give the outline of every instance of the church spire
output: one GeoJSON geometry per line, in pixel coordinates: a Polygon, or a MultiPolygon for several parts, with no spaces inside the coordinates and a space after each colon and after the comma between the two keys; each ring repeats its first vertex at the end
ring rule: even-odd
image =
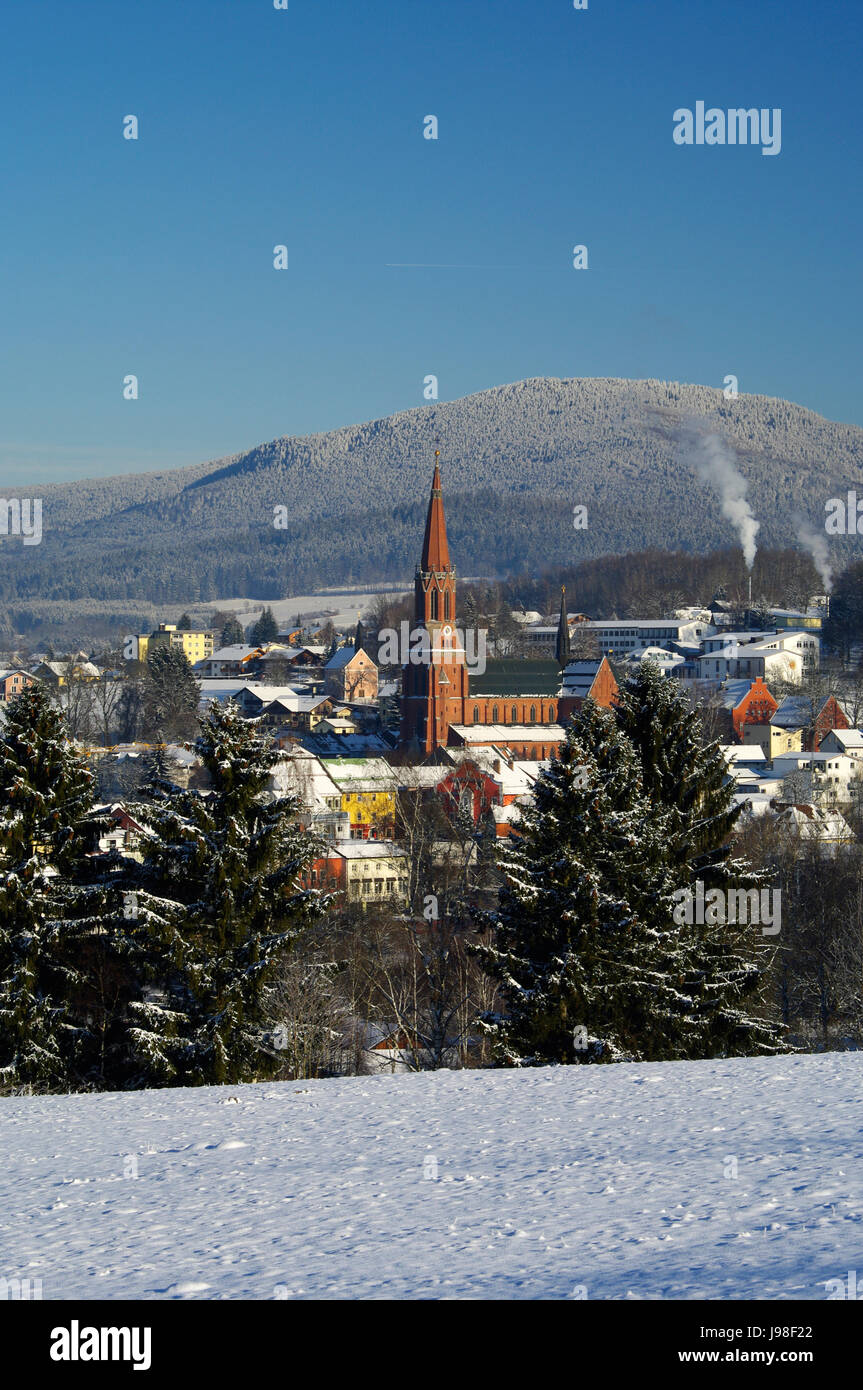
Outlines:
{"type": "Polygon", "coordinates": [[[570,639],[565,597],[565,586],[561,586],[560,611],[558,629],[555,645],[555,655],[558,665],[561,670],[570,662],[570,639]]]}
{"type": "Polygon", "coordinates": [[[449,554],[440,475],[438,460],[441,451],[435,450],[435,464],[431,494],[429,502],[421,561],[421,570],[426,573],[447,571],[451,568],[449,554]]]}

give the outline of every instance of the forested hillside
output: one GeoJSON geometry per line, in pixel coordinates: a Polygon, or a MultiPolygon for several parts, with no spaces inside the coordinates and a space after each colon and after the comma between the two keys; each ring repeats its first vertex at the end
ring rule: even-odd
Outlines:
{"type": "MultiPolygon", "coordinates": [[[[232,458],[179,470],[42,487],[44,541],[26,548],[13,536],[0,543],[0,605],[9,610],[26,598],[166,603],[249,595],[269,599],[326,585],[410,577],[416,562],[435,447],[441,449],[452,554],[460,573],[498,576],[651,547],[696,552],[735,544],[735,534],[710,487],[698,480],[691,455],[691,425],[726,438],[748,483],[751,506],[761,525],[759,545],[795,545],[797,511],[822,529],[826,498],[863,483],[863,429],[831,422],[789,402],[752,395],[727,401],[721,390],[697,386],[604,379],[536,379],[495,388],[455,402],[441,403],[324,434],[275,440],[232,458]],[[587,529],[573,529],[573,507],[588,507],[587,529]],[[275,507],[286,507],[287,526],[274,528],[275,507]]],[[[856,542],[835,540],[837,556],[856,542]]]]}

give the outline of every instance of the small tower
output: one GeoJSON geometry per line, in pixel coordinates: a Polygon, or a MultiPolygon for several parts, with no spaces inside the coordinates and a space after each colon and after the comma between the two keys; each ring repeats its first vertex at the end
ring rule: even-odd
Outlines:
{"type": "Polygon", "coordinates": [[[561,586],[560,611],[558,629],[555,644],[555,656],[558,666],[562,671],[570,661],[570,641],[568,621],[565,597],[565,586],[561,586]]]}

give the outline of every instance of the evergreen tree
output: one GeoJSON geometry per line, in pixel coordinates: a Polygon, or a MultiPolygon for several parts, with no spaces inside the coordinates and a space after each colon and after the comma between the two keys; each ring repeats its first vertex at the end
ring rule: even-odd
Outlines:
{"type": "Polygon", "coordinates": [[[6,705],[0,736],[0,1078],[8,1084],[58,1085],[69,1077],[76,1032],[63,1005],[70,965],[65,931],[54,921],[63,904],[59,886],[81,849],[80,828],[92,808],[93,775],[68,742],[62,715],[54,708],[42,684],[36,683],[6,705]]]}
{"type": "Polygon", "coordinates": [[[252,628],[252,641],[257,645],[273,642],[278,637],[279,627],[271,608],[267,605],[263,610],[262,614],[252,628]]]}
{"type": "Polygon", "coordinates": [[[674,1055],[685,1023],[685,1005],[671,971],[677,951],[669,901],[674,882],[663,852],[669,819],[644,796],[637,759],[609,713],[588,701],[570,724],[562,751],[536,782],[533,804],[523,810],[520,829],[505,842],[498,863],[506,879],[493,920],[492,942],[478,948],[488,971],[498,981],[509,1011],[505,1018],[485,1018],[483,1027],[495,1037],[500,1057],[510,1064],[617,1060],[674,1055]]]}
{"type": "Polygon", "coordinates": [[[237,645],[242,645],[245,639],[243,629],[236,617],[231,616],[225,623],[222,629],[220,642],[222,647],[237,645]]]}
{"type": "Polygon", "coordinates": [[[196,731],[199,690],[188,659],[181,649],[160,644],[148,651],[142,715],[145,736],[160,742],[165,738],[184,738],[196,731]]]}
{"type": "Polygon", "coordinates": [[[730,859],[729,841],[740,814],[724,757],[717,741],[703,747],[701,713],[692,707],[674,680],[664,676],[655,662],[645,660],[634,674],[623,680],[614,710],[618,726],[634,747],[640,763],[644,794],[672,813],[670,852],[673,861],[687,866],[693,878],[701,878],[708,888],[737,884],[742,878],[755,883],[747,864],[730,859]]]}
{"type": "Polygon", "coordinates": [[[533,805],[524,811],[520,828],[501,848],[500,864],[505,880],[489,943],[480,949],[509,1009],[506,1017],[484,1019],[503,1060],[511,1064],[581,1061],[652,1060],[779,1051],[777,1029],[743,1010],[743,1001],[757,999],[769,960],[756,961],[755,927],[676,921],[676,893],[695,887],[696,876],[741,887],[742,866],[733,864],[722,836],[726,823],[725,787],[714,785],[716,766],[712,750],[702,751],[686,705],[666,678],[658,675],[671,692],[655,684],[649,671],[635,678],[616,715],[587,702],[570,723],[565,746],[536,783],[533,805]],[[692,736],[690,756],[703,762],[672,781],[678,754],[692,736]],[[631,715],[634,739],[625,726],[631,715]]]}
{"type": "MultiPolygon", "coordinates": [[[[651,662],[642,662],[637,672],[622,683],[615,714],[621,732],[631,741],[640,760],[644,793],[670,815],[667,854],[682,887],[724,891],[741,890],[760,887],[767,881],[744,860],[732,856],[731,837],[741,812],[719,743],[703,746],[701,716],[690,705],[682,691],[651,662]]],[[[718,920],[684,930],[687,944],[686,986],[693,998],[691,1021],[695,1056],[733,1055],[780,1050],[779,1035],[772,1025],[743,1007],[758,1005],[772,953],[757,924],[718,920]]]]}
{"type": "Polygon", "coordinates": [[[182,616],[178,619],[177,626],[177,631],[191,631],[193,626],[191,616],[185,611],[182,616]]]}
{"type": "Polygon", "coordinates": [[[157,796],[175,787],[174,774],[176,766],[167,749],[166,744],[162,741],[158,741],[149,749],[144,761],[145,765],[146,782],[145,795],[157,796]]]}
{"type": "Polygon", "coordinates": [[[154,988],[147,999],[131,1005],[137,1021],[132,1033],[133,1050],[153,1083],[194,1084],[251,1081],[271,1074],[279,1067],[268,1042],[274,970],[294,939],[322,911],[319,893],[299,886],[320,849],[314,839],[296,825],[297,798],[265,796],[270,770],[280,755],[231,704],[211,707],[196,746],[212,779],[212,792],[166,788],[146,814],[157,836],[148,849],[145,866],[146,884],[139,902],[155,961],[154,988]]]}

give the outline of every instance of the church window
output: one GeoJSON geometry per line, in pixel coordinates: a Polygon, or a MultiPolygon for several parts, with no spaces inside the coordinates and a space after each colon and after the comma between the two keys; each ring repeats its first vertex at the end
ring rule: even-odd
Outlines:
{"type": "Polygon", "coordinates": [[[444,620],[450,620],[450,595],[448,589],[444,595],[444,620]]]}
{"type": "Polygon", "coordinates": [[[436,589],[432,588],[430,595],[430,615],[431,619],[437,619],[438,613],[438,594],[436,589]]]}
{"type": "Polygon", "coordinates": [[[492,723],[497,723],[499,718],[499,713],[498,706],[494,704],[492,712],[492,723]]]}
{"type": "Polygon", "coordinates": [[[478,706],[475,705],[473,709],[473,720],[474,724],[479,724],[480,721],[479,716],[479,711],[478,706]]]}
{"type": "Polygon", "coordinates": [[[530,710],[530,723],[536,723],[536,707],[533,705],[531,705],[530,710]]]}
{"type": "Polygon", "coordinates": [[[517,723],[518,716],[517,715],[517,708],[514,704],[511,708],[511,723],[517,723]]]}

